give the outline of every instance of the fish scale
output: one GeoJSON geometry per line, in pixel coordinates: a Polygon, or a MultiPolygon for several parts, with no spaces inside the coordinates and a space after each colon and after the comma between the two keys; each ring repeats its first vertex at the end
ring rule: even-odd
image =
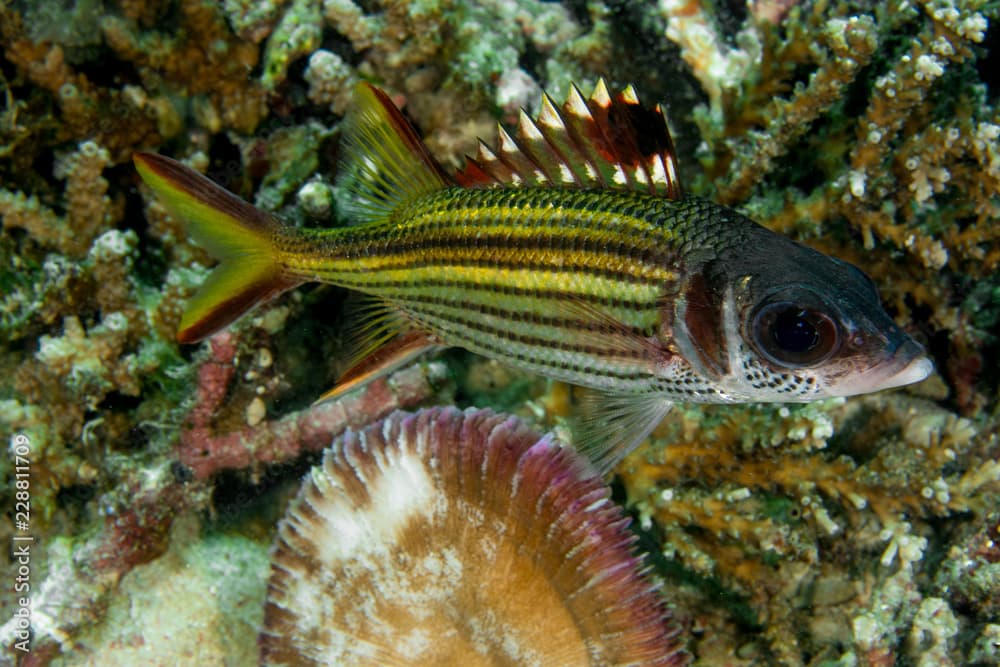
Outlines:
{"type": "Polygon", "coordinates": [[[468,349],[493,356],[506,348],[510,364],[576,384],[585,376],[602,372],[615,379],[630,378],[630,391],[651,391],[653,378],[644,359],[575,341],[575,332],[595,325],[579,318],[551,318],[568,297],[600,304],[610,316],[646,336],[655,331],[663,285],[677,277],[677,253],[669,248],[683,237],[684,216],[668,213],[677,203],[653,196],[607,198],[607,193],[579,191],[514,191],[450,189],[414,202],[381,225],[312,231],[279,243],[282,267],[288,276],[337,284],[386,299],[436,335],[468,349]],[[663,265],[669,256],[675,266],[663,265]]]}

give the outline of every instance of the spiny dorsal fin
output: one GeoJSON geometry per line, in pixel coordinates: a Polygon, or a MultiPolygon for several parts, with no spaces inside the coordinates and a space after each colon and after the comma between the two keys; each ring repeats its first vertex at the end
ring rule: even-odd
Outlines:
{"type": "Polygon", "coordinates": [[[456,175],[456,181],[467,187],[506,185],[550,186],[623,189],[650,193],[676,199],[682,196],[673,144],[662,109],[642,107],[633,88],[629,86],[615,96],[611,96],[602,78],[587,100],[574,85],[560,111],[548,95],[543,95],[540,114],[533,120],[522,110],[514,135],[499,126],[495,150],[481,142],[476,157],[467,157],[466,167],[456,175]]]}

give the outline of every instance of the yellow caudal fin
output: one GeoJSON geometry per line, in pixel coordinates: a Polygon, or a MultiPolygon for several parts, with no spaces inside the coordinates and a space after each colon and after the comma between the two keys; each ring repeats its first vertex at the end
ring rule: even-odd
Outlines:
{"type": "Polygon", "coordinates": [[[343,134],[344,158],[339,168],[338,184],[344,185],[351,194],[351,201],[346,207],[348,215],[356,221],[371,221],[383,218],[405,201],[447,186],[451,183],[442,169],[430,154],[413,128],[385,92],[367,83],[360,83],[354,91],[354,102],[345,119],[343,134]]]}
{"type": "Polygon", "coordinates": [[[186,221],[191,236],[220,262],[195,296],[189,301],[177,334],[178,341],[185,343],[196,342],[227,326],[255,306],[298,284],[297,280],[290,279],[283,275],[273,244],[273,238],[280,228],[280,222],[220,187],[202,175],[172,159],[149,153],[137,153],[132,157],[138,173],[173,215],[186,221]]]}

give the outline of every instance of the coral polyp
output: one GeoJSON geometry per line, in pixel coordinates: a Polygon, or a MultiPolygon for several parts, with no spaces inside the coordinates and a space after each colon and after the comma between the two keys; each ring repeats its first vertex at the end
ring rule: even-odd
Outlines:
{"type": "Polygon", "coordinates": [[[645,576],[622,511],[610,501],[609,490],[582,459],[549,436],[540,437],[517,419],[482,410],[435,408],[412,414],[398,413],[337,441],[308,478],[281,525],[273,555],[261,650],[264,665],[687,665],[677,630],[655,588],[645,576]]]}

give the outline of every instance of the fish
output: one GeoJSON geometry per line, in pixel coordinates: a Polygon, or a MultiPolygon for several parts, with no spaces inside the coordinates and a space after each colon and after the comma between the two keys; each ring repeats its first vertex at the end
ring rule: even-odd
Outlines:
{"type": "Polygon", "coordinates": [[[151,152],[133,155],[139,176],[219,263],[187,306],[176,336],[181,343],[195,343],[222,329],[259,304],[303,283],[324,282],[366,295],[355,325],[356,351],[336,387],[320,399],[334,398],[432,351],[455,346],[523,370],[583,388],[573,439],[599,472],[608,472],[646,439],[674,403],[800,402],[879,391],[924,380],[934,369],[922,346],[894,322],[882,307],[876,285],[860,268],[774,233],[731,208],[685,194],[678,176],[676,153],[662,106],[644,107],[632,85],[613,95],[602,79],[588,98],[574,85],[562,106],[545,94],[535,119],[522,110],[512,132],[499,125],[494,146],[480,140],[477,150],[453,176],[442,168],[386,93],[370,83],[359,84],[342,126],[342,158],[337,181],[350,194],[343,211],[353,224],[325,229],[298,229],[249,204],[178,161],[151,152]]]}

